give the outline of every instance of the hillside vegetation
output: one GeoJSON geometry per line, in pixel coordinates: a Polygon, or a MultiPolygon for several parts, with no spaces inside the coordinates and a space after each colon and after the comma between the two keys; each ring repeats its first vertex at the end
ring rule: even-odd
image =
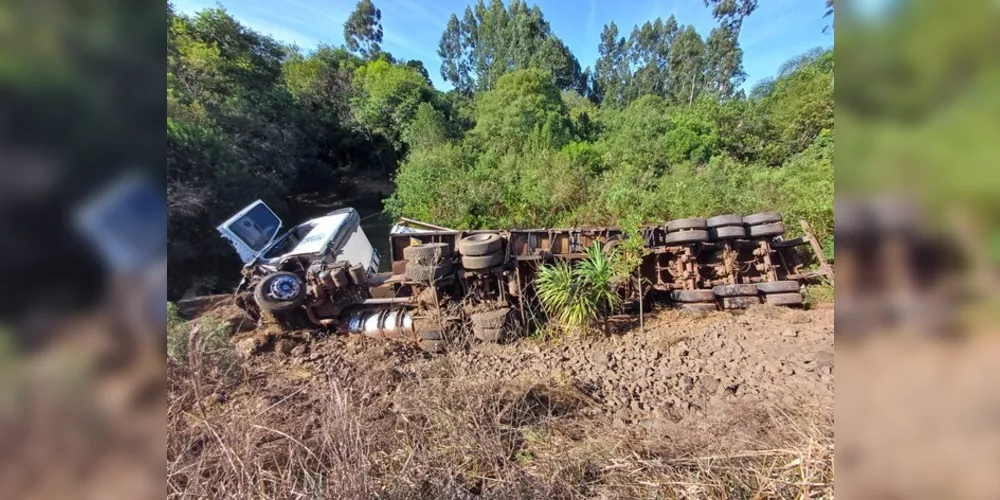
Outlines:
{"type": "Polygon", "coordinates": [[[292,201],[317,192],[350,204],[358,183],[395,180],[396,191],[384,201],[389,213],[458,228],[501,228],[656,222],[672,218],[770,210],[809,220],[829,248],[833,235],[834,49],[816,49],[787,62],[776,75],[742,91],[745,78],[738,38],[743,19],[752,14],[757,2],[707,0],[719,24],[706,37],[674,17],[652,20],[621,35],[613,22],[603,28],[598,61],[586,69],[551,29],[539,7],[520,2],[482,1],[451,17],[444,27],[439,47],[441,77],[455,88],[446,92],[434,88],[426,72],[438,61],[401,61],[382,49],[381,11],[368,0],[362,0],[344,27],[345,47],[320,46],[307,52],[248,29],[222,9],[206,9],[191,17],[168,10],[168,152],[169,252],[173,298],[194,284],[222,291],[232,284],[238,264],[212,228],[237,209],[260,197],[286,217],[292,201]]]}

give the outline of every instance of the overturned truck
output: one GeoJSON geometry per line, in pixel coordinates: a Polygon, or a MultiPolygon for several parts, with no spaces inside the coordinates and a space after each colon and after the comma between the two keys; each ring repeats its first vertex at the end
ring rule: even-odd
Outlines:
{"type": "MultiPolygon", "coordinates": [[[[305,222],[281,233],[281,221],[260,199],[217,227],[244,260],[243,278],[236,291],[236,303],[255,321],[270,317],[289,328],[322,327],[341,333],[414,342],[431,353],[443,349],[454,332],[471,331],[479,341],[503,341],[524,328],[531,311],[537,311],[532,284],[539,266],[559,260],[584,259],[586,250],[596,245],[609,254],[627,237],[619,227],[550,229],[458,231],[404,219],[390,234],[390,272],[378,273],[382,258],[366,237],[355,209],[345,208],[305,222]]],[[[634,277],[615,286],[627,305],[654,298],[688,311],[739,309],[763,302],[789,306],[802,305],[801,280],[830,272],[807,225],[803,222],[804,237],[785,240],[782,216],[777,213],[761,213],[744,216],[736,214],[674,220],[640,229],[645,253],[634,277]],[[816,257],[819,261],[819,271],[805,271],[816,257]],[[809,243],[811,253],[796,249],[809,243]]]]}

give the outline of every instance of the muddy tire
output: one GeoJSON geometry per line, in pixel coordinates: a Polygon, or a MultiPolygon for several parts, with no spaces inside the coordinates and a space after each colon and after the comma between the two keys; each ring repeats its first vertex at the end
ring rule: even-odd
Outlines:
{"type": "Polygon", "coordinates": [[[774,223],[779,223],[783,221],[781,214],[776,212],[761,212],[743,217],[743,223],[752,226],[774,223]]]}
{"type": "Polygon", "coordinates": [[[682,303],[677,305],[678,309],[693,313],[708,313],[718,311],[716,304],[713,302],[704,302],[702,303],[682,303]]]}
{"type": "Polygon", "coordinates": [[[440,353],[445,351],[445,342],[442,340],[432,340],[422,339],[417,341],[417,347],[422,350],[429,353],[435,354],[440,353]]]}
{"type": "Polygon", "coordinates": [[[706,219],[706,225],[709,229],[714,228],[728,226],[743,226],[744,223],[742,214],[729,214],[727,215],[722,215],[711,217],[706,219]]]}
{"type": "Polygon", "coordinates": [[[801,305],[805,302],[802,293],[780,293],[768,294],[764,296],[765,303],[776,305],[784,305],[788,306],[795,305],[801,305]]]}
{"type": "Polygon", "coordinates": [[[306,286],[302,278],[292,272],[277,272],[266,276],[258,282],[254,290],[254,299],[261,310],[274,314],[286,313],[297,309],[305,302],[307,293],[306,286]]]}
{"type": "Polygon", "coordinates": [[[798,293],[801,286],[798,281],[790,280],[785,281],[767,282],[759,283],[756,285],[759,292],[765,294],[788,293],[798,293]]]}
{"type": "Polygon", "coordinates": [[[407,264],[405,275],[408,280],[419,282],[435,282],[448,277],[452,274],[453,270],[451,264],[446,262],[439,265],[429,266],[413,265],[407,264]]]}
{"type": "Polygon", "coordinates": [[[756,297],[758,293],[757,285],[752,284],[738,284],[734,285],[725,285],[715,286],[712,290],[715,295],[719,297],[736,297],[747,296],[756,297]]]}
{"type": "Polygon", "coordinates": [[[500,235],[495,233],[479,233],[470,235],[459,241],[457,246],[459,253],[465,256],[483,256],[497,252],[502,249],[503,241],[500,235]]]}
{"type": "Polygon", "coordinates": [[[753,226],[749,227],[749,235],[752,237],[759,237],[778,236],[784,234],[784,228],[782,222],[777,222],[775,223],[771,223],[753,226]]]}
{"type": "Polygon", "coordinates": [[[440,330],[435,328],[436,329],[430,329],[420,330],[416,332],[417,339],[418,341],[423,340],[438,341],[445,340],[440,330]]]}
{"type": "Polygon", "coordinates": [[[479,326],[486,329],[502,328],[507,323],[509,316],[510,308],[501,308],[496,310],[471,314],[469,317],[474,326],[479,326]]]}
{"type": "Polygon", "coordinates": [[[745,309],[751,306],[761,304],[761,299],[756,296],[736,296],[734,297],[726,297],[722,298],[722,305],[724,309],[745,309]]]}
{"type": "Polygon", "coordinates": [[[675,290],[671,292],[671,296],[674,301],[682,303],[697,303],[712,302],[716,299],[713,290],[675,290]]]}
{"type": "Polygon", "coordinates": [[[506,329],[509,319],[510,308],[503,308],[497,310],[473,314],[470,317],[474,336],[478,339],[485,342],[498,342],[504,339],[507,329],[506,329]]]}
{"type": "Polygon", "coordinates": [[[502,328],[492,329],[480,329],[474,328],[473,331],[475,337],[479,340],[485,342],[500,342],[505,339],[506,330],[502,328]]]}
{"type": "Polygon", "coordinates": [[[709,235],[711,240],[721,240],[745,238],[747,235],[746,229],[741,226],[726,226],[722,227],[717,227],[709,229],[709,235]]]}
{"type": "Polygon", "coordinates": [[[667,234],[664,239],[665,245],[671,245],[702,242],[707,242],[709,239],[708,231],[704,230],[687,230],[685,231],[672,232],[667,234]]]}
{"type": "Polygon", "coordinates": [[[486,255],[462,255],[462,267],[471,270],[486,270],[503,264],[505,255],[504,253],[499,251],[486,255]]]}
{"type": "Polygon", "coordinates": [[[403,249],[403,255],[405,260],[410,264],[422,266],[433,266],[443,261],[446,257],[450,256],[451,251],[448,245],[444,243],[423,243],[425,244],[412,245],[403,249]]]}
{"type": "Polygon", "coordinates": [[[686,219],[680,219],[669,221],[666,225],[666,230],[668,233],[682,230],[702,230],[707,229],[706,219],[700,218],[688,218],[686,219]]]}

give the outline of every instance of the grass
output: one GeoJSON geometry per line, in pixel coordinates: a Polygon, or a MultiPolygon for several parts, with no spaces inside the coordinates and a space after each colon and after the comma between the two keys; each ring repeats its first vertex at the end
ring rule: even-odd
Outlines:
{"type": "Polygon", "coordinates": [[[814,306],[821,303],[834,303],[834,284],[831,282],[826,282],[820,284],[808,285],[805,290],[805,296],[806,304],[810,306],[814,306]]]}
{"type": "Polygon", "coordinates": [[[227,349],[230,347],[229,338],[233,331],[231,322],[213,315],[205,315],[196,320],[188,321],[181,317],[175,305],[168,302],[167,333],[167,356],[177,361],[187,360],[189,355],[190,333],[198,326],[198,335],[197,342],[201,351],[210,352],[227,349]]]}
{"type": "Polygon", "coordinates": [[[645,435],[637,425],[611,431],[609,418],[589,413],[595,403],[571,384],[557,380],[472,380],[454,375],[458,359],[446,354],[428,361],[425,372],[415,373],[370,346],[349,358],[341,346],[332,346],[321,365],[331,377],[302,378],[282,360],[257,359],[241,385],[211,370],[194,371],[182,363],[171,363],[169,374],[168,449],[168,498],[339,498],[343,499],[536,498],[802,498],[833,497],[833,410],[783,409],[763,404],[749,405],[664,435],[645,435]],[[196,394],[220,404],[199,405],[196,394]]]}

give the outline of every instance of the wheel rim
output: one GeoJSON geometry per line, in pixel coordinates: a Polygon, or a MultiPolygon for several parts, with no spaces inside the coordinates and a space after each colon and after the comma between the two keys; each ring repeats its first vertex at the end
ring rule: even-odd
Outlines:
{"type": "Polygon", "coordinates": [[[272,281],[270,285],[270,295],[276,299],[281,300],[291,300],[298,296],[300,290],[300,286],[297,280],[289,276],[279,276],[272,281]]]}

